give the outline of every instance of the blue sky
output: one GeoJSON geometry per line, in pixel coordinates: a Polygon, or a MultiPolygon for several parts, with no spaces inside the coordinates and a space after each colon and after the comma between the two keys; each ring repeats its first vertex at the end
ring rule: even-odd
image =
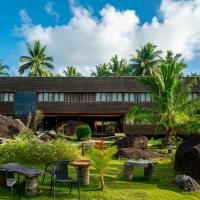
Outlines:
{"type": "MultiPolygon", "coordinates": [[[[47,44],[49,48],[48,53],[55,57],[55,62],[57,66],[57,71],[61,72],[64,66],[71,65],[76,65],[83,74],[90,69],[101,62],[108,61],[108,59],[117,52],[121,57],[125,57],[128,59],[130,55],[134,54],[135,49],[141,44],[149,40],[156,43],[164,51],[171,47],[175,52],[180,51],[185,55],[188,66],[186,73],[196,72],[200,73],[199,43],[193,40],[190,45],[190,37],[195,33],[194,39],[200,35],[200,31],[195,29],[189,36],[187,30],[191,29],[188,24],[188,29],[182,30],[185,35],[179,37],[182,38],[185,37],[178,45],[174,44],[179,38],[178,31],[176,37],[176,31],[167,33],[162,38],[162,34],[168,31],[167,27],[169,23],[163,23],[163,21],[174,21],[168,16],[168,12],[173,12],[168,8],[172,8],[179,13],[176,17],[181,17],[181,10],[186,9],[190,9],[198,0],[189,0],[190,3],[182,5],[176,4],[171,0],[109,0],[81,0],[77,1],[59,0],[14,0],[10,1],[1,1],[0,24],[0,58],[3,58],[4,62],[10,66],[11,75],[16,75],[17,67],[19,66],[18,57],[25,52],[25,48],[23,44],[26,42],[32,43],[36,39],[40,39],[43,44],[47,44]],[[157,32],[156,23],[151,21],[155,16],[160,28],[157,32]],[[169,37],[169,42],[165,41],[169,34],[178,38],[174,40],[169,37]],[[128,26],[137,31],[137,33],[129,29],[124,33],[123,29],[128,26]],[[84,27],[91,32],[91,35],[85,33],[84,27]],[[64,32],[68,28],[73,29],[74,32],[64,32]],[[132,45],[132,49],[127,43],[128,39],[132,45]],[[110,42],[114,36],[117,41],[110,42]],[[113,20],[108,20],[106,16],[113,18],[113,20]],[[96,34],[102,36],[92,38],[96,34]],[[147,23],[147,28],[142,27],[147,23]],[[107,55],[103,55],[106,49],[107,55]],[[27,18],[30,23],[31,24],[27,24],[27,18]],[[75,33],[73,37],[69,34],[75,33]],[[135,20],[134,24],[130,20],[135,20]],[[135,37],[133,41],[130,37],[135,37]],[[58,49],[62,51],[58,54],[58,49]],[[171,46],[167,44],[172,42],[171,46]],[[118,20],[121,25],[117,24],[118,20]],[[65,44],[63,47],[62,40],[65,44]],[[102,37],[104,41],[100,41],[102,37]]],[[[187,19],[194,17],[191,12],[187,19]]]]}

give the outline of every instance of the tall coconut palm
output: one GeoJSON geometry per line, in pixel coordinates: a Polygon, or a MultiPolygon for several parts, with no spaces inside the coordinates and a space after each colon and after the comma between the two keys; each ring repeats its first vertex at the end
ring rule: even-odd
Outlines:
{"type": "Polygon", "coordinates": [[[76,67],[72,66],[68,66],[66,70],[63,71],[64,75],[67,77],[81,77],[82,76],[80,72],[77,71],[76,67]]]}
{"type": "Polygon", "coordinates": [[[0,63],[0,76],[8,76],[9,75],[8,72],[9,67],[8,66],[3,64],[3,60],[1,58],[0,63]]]}
{"type": "Polygon", "coordinates": [[[166,132],[166,136],[168,144],[172,142],[174,137],[176,136],[177,130],[188,131],[200,131],[200,116],[198,112],[198,109],[200,105],[200,97],[190,100],[188,97],[194,84],[195,84],[195,79],[193,78],[186,82],[181,77],[182,71],[185,66],[174,58],[167,63],[163,61],[157,70],[154,70],[152,76],[144,77],[140,78],[143,83],[147,85],[150,89],[152,96],[154,107],[150,109],[138,106],[134,106],[128,113],[128,118],[133,121],[138,121],[136,120],[144,121],[148,121],[152,124],[155,124],[165,128],[166,132]]]}
{"type": "Polygon", "coordinates": [[[54,74],[50,71],[54,69],[53,61],[53,57],[51,56],[46,56],[46,50],[47,46],[44,46],[42,47],[39,40],[37,41],[35,41],[33,47],[31,47],[31,45],[27,43],[28,56],[22,56],[18,59],[23,63],[19,68],[19,70],[18,70],[20,75],[24,74],[27,70],[29,76],[40,76],[42,77],[51,76],[54,74]]]}
{"type": "Polygon", "coordinates": [[[147,42],[143,47],[142,45],[140,50],[137,49],[136,51],[137,55],[132,57],[130,60],[130,65],[132,73],[132,75],[137,76],[148,76],[152,75],[153,70],[156,68],[160,61],[160,59],[161,51],[156,49],[157,47],[158,46],[151,44],[153,43],[147,42]]]}
{"type": "Polygon", "coordinates": [[[110,69],[111,76],[129,76],[130,74],[130,69],[128,64],[126,60],[122,59],[120,60],[116,54],[115,56],[111,58],[109,65],[109,69],[110,69]]]}
{"type": "Polygon", "coordinates": [[[95,71],[93,71],[91,72],[91,76],[99,77],[103,76],[108,77],[106,76],[110,76],[110,73],[108,64],[104,63],[102,64],[100,64],[96,66],[95,71]]]}

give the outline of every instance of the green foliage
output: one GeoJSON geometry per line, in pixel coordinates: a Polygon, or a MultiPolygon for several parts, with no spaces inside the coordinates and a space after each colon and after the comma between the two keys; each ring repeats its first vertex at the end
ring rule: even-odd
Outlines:
{"type": "Polygon", "coordinates": [[[33,47],[29,46],[31,45],[27,43],[28,56],[21,56],[19,59],[19,61],[23,63],[19,68],[19,74],[23,74],[27,71],[29,71],[29,76],[40,76],[42,77],[53,76],[53,73],[49,70],[53,70],[54,68],[53,61],[53,57],[49,56],[46,56],[46,50],[47,46],[42,47],[40,42],[38,39],[36,42],[35,40],[33,47]]]}
{"type": "Polygon", "coordinates": [[[5,162],[18,162],[31,163],[35,163],[40,164],[58,160],[68,160],[72,161],[80,158],[80,152],[77,148],[77,146],[71,143],[64,140],[54,140],[46,142],[42,142],[35,139],[31,140],[24,140],[17,138],[19,139],[12,140],[5,144],[0,146],[0,156],[4,163],[5,162]]]}
{"type": "Polygon", "coordinates": [[[159,63],[161,58],[160,56],[162,52],[161,51],[156,49],[157,47],[158,46],[151,44],[153,43],[148,42],[143,46],[141,46],[141,49],[137,50],[136,49],[137,54],[136,56],[132,56],[132,57],[130,60],[131,64],[130,65],[132,71],[132,75],[137,76],[147,76],[152,75],[153,72],[159,63]]]}
{"type": "Polygon", "coordinates": [[[95,168],[97,173],[99,176],[99,185],[101,190],[103,190],[105,185],[104,184],[104,176],[109,165],[112,159],[112,156],[116,153],[117,149],[115,146],[113,146],[103,151],[96,149],[92,149],[91,147],[88,151],[88,155],[89,159],[91,159],[93,167],[95,168]]]}
{"type": "Polygon", "coordinates": [[[110,72],[108,64],[104,63],[102,64],[100,64],[96,66],[95,71],[93,71],[91,72],[91,76],[99,77],[103,76],[101,77],[106,77],[110,76],[110,72]]]}
{"type": "Polygon", "coordinates": [[[75,68],[77,67],[72,66],[68,66],[66,70],[63,71],[63,72],[66,77],[81,77],[82,76],[80,72],[77,72],[79,71],[75,68]]]}
{"type": "Polygon", "coordinates": [[[152,95],[152,99],[155,106],[151,109],[138,106],[133,107],[128,114],[128,118],[133,121],[147,121],[152,124],[163,126],[166,130],[167,140],[170,144],[176,135],[177,130],[188,131],[195,131],[193,130],[200,131],[200,121],[199,123],[200,116],[198,110],[200,103],[200,96],[192,100],[188,98],[192,90],[192,88],[196,82],[195,78],[193,78],[186,83],[182,77],[182,73],[185,66],[183,59],[180,59],[180,55],[175,55],[171,52],[168,52],[166,57],[160,61],[159,67],[152,71],[152,76],[149,76],[140,78],[141,81],[150,88],[150,91],[152,95]]]}
{"type": "Polygon", "coordinates": [[[25,129],[21,131],[20,131],[18,135],[17,136],[18,139],[25,140],[29,140],[34,138],[35,136],[34,132],[30,129],[25,129]]]}
{"type": "Polygon", "coordinates": [[[89,125],[85,124],[84,125],[80,125],[76,127],[76,135],[78,140],[80,140],[82,138],[90,138],[92,133],[90,128],[89,125]]]}

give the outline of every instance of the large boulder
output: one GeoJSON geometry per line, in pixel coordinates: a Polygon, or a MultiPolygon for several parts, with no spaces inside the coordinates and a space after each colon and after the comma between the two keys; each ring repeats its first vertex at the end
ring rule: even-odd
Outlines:
{"type": "Polygon", "coordinates": [[[146,136],[130,135],[115,142],[113,145],[115,145],[119,148],[117,149],[128,148],[144,149],[147,147],[148,139],[146,136]]]}
{"type": "Polygon", "coordinates": [[[188,176],[184,175],[178,175],[175,180],[174,183],[186,192],[190,192],[192,191],[199,190],[200,188],[200,186],[195,180],[188,176]]]}
{"type": "Polygon", "coordinates": [[[13,119],[12,117],[8,117],[3,115],[0,115],[0,137],[3,138],[9,138],[14,137],[12,136],[18,133],[25,128],[25,126],[23,122],[21,120],[17,119],[13,119]]]}
{"type": "Polygon", "coordinates": [[[159,153],[145,150],[132,148],[126,148],[122,149],[119,149],[117,153],[115,155],[116,158],[120,158],[137,159],[142,159],[159,158],[164,157],[164,155],[159,153]]]}
{"type": "Polygon", "coordinates": [[[191,178],[200,179],[200,135],[195,135],[190,138],[182,143],[178,148],[176,152],[175,159],[175,165],[174,167],[176,171],[187,175],[193,177],[191,178]]]}

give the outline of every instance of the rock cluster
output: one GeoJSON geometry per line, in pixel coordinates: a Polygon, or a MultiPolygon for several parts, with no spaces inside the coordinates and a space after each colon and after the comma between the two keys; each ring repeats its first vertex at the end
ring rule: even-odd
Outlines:
{"type": "Polygon", "coordinates": [[[188,176],[184,175],[178,175],[175,180],[174,183],[186,192],[190,192],[192,191],[199,190],[200,188],[200,186],[195,180],[188,176]]]}

